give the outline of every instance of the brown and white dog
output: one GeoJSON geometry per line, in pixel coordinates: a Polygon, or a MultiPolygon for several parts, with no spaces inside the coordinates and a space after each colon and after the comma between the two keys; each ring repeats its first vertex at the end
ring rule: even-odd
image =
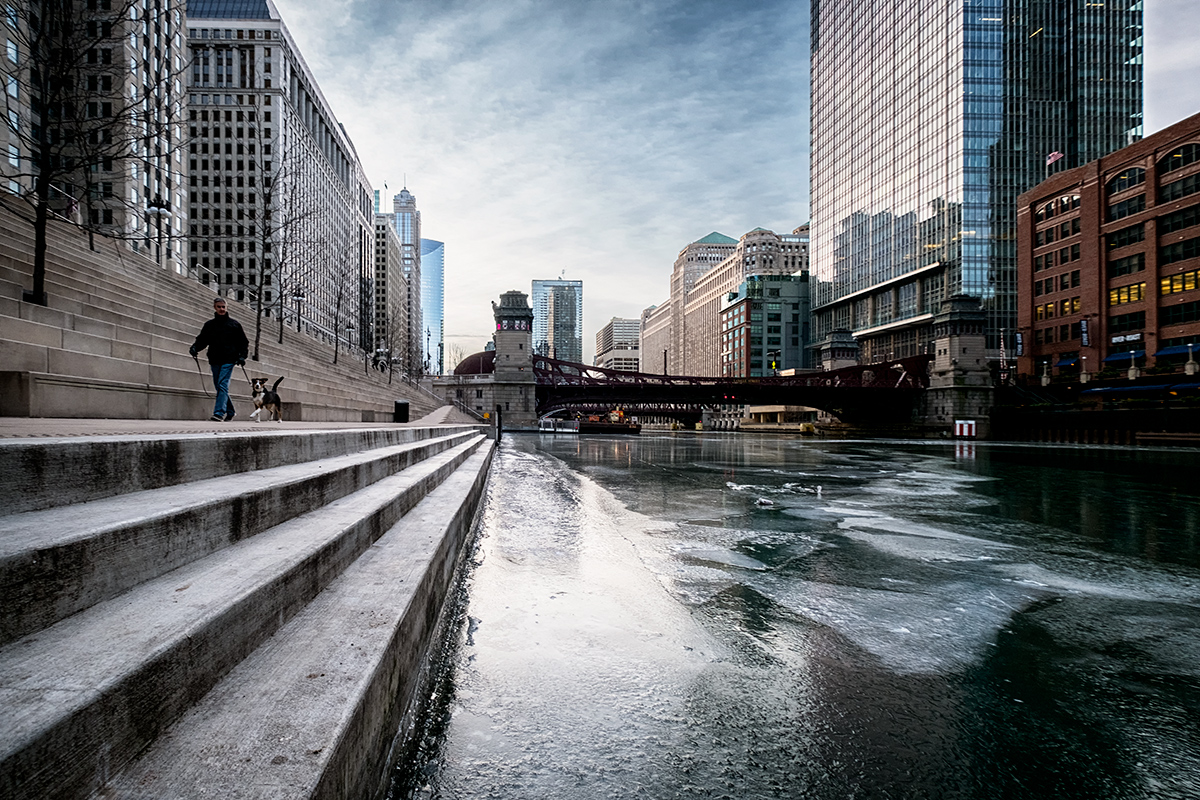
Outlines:
{"type": "Polygon", "coordinates": [[[260,414],[265,408],[277,423],[282,421],[282,404],[279,396],[275,391],[284,378],[280,376],[270,388],[266,389],[267,378],[255,378],[253,382],[253,390],[252,399],[256,410],[249,415],[256,422],[260,422],[260,414]]]}

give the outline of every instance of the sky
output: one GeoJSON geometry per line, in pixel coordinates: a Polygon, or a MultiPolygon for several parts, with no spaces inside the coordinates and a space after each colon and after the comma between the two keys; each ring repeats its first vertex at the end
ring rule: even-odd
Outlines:
{"type": "MultiPolygon", "coordinates": [[[[714,230],[736,238],[758,226],[785,233],[808,221],[808,0],[573,0],[276,0],[276,5],[335,114],[350,135],[371,184],[389,197],[407,184],[422,212],[422,236],[445,242],[445,336],[447,355],[476,353],[492,337],[491,301],[512,288],[529,293],[532,280],[562,277],[584,281],[584,353],[591,360],[596,332],[613,317],[633,317],[668,298],[671,266],[682,247],[714,230]]],[[[1146,129],[1149,134],[1200,110],[1200,0],[1146,0],[1146,129]]]]}

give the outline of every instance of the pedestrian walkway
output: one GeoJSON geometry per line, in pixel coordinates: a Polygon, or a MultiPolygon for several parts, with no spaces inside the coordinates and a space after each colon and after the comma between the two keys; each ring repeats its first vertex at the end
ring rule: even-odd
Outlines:
{"type": "Polygon", "coordinates": [[[405,428],[444,425],[470,425],[479,423],[450,404],[439,408],[420,419],[406,423],[378,423],[311,421],[256,422],[240,417],[231,423],[194,420],[149,420],[0,417],[0,439],[23,438],[66,438],[95,436],[134,435],[155,436],[212,433],[218,434],[314,430],[405,428]]]}

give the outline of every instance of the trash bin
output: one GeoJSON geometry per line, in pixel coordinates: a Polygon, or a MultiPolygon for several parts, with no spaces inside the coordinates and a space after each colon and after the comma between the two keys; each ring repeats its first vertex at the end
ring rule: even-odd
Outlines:
{"type": "Polygon", "coordinates": [[[409,401],[395,401],[394,405],[393,422],[400,423],[407,423],[409,420],[409,401]]]}

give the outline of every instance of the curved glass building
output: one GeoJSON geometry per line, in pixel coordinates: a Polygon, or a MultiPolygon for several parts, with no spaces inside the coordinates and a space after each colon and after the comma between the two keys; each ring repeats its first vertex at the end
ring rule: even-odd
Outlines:
{"type": "Polygon", "coordinates": [[[421,305],[424,329],[422,336],[422,344],[425,354],[426,371],[439,375],[444,374],[444,242],[421,238],[421,305]]]}

